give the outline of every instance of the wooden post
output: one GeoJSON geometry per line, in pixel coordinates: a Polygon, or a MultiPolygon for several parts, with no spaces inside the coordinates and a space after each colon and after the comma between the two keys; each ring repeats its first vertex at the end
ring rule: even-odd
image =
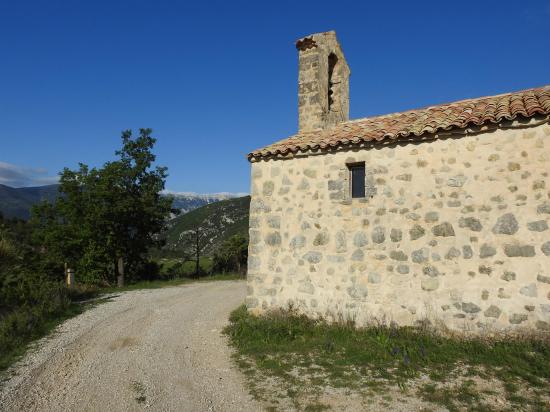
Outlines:
{"type": "Polygon", "coordinates": [[[70,268],[67,268],[66,271],[66,283],[68,288],[72,288],[74,286],[75,282],[74,274],[74,270],[70,268]]]}
{"type": "Polygon", "coordinates": [[[117,286],[120,287],[124,287],[125,282],[124,271],[124,262],[122,257],[118,258],[117,268],[118,268],[117,282],[117,286]]]}

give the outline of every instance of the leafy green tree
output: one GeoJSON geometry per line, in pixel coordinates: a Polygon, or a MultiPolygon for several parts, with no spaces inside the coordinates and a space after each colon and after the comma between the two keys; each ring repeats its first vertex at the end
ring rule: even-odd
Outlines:
{"type": "Polygon", "coordinates": [[[132,138],[132,132],[128,130],[122,133],[122,148],[116,152],[118,159],[106,163],[100,168],[91,168],[81,163],[78,170],[64,169],[60,176],[60,197],[55,204],[44,203],[34,208],[32,221],[36,226],[36,240],[42,245],[50,267],[61,267],[66,262],[79,273],[84,274],[91,280],[112,282],[116,279],[119,286],[124,285],[126,274],[132,276],[143,266],[148,250],[159,242],[158,234],[162,231],[171,212],[178,213],[172,209],[172,198],[161,196],[167,175],[167,168],[153,165],[156,159],[152,150],[156,141],[151,135],[151,129],[140,129],[139,137],[132,138]]]}
{"type": "Polygon", "coordinates": [[[231,237],[224,242],[219,250],[214,254],[214,271],[221,272],[236,272],[242,274],[246,274],[246,264],[248,256],[248,238],[238,234],[231,237]]]}

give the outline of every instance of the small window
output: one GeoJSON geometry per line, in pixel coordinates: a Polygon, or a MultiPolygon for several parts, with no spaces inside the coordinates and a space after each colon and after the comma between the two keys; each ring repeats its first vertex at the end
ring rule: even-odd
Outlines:
{"type": "Polygon", "coordinates": [[[348,165],[350,172],[350,180],[351,198],[365,198],[365,162],[360,163],[348,165]]]}
{"type": "Polygon", "coordinates": [[[331,53],[328,58],[328,110],[331,110],[334,103],[334,91],[333,87],[335,83],[334,82],[334,71],[339,59],[337,57],[334,53],[331,53]]]}

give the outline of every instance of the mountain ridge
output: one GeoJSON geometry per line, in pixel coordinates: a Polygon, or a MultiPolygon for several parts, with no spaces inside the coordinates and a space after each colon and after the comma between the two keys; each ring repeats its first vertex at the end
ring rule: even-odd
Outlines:
{"type": "Polygon", "coordinates": [[[51,185],[28,187],[14,188],[6,185],[0,184],[0,212],[7,218],[13,218],[28,219],[30,216],[30,211],[33,206],[43,200],[47,200],[51,202],[55,201],[58,195],[58,184],[51,185]]]}
{"type": "MultiPolygon", "coordinates": [[[[0,212],[7,218],[18,218],[26,220],[30,218],[30,211],[33,206],[43,200],[54,202],[58,195],[59,184],[40,186],[15,188],[0,183],[0,212]]],[[[173,207],[182,211],[180,213],[187,213],[198,208],[216,202],[241,197],[247,194],[239,193],[224,192],[216,193],[203,193],[185,192],[163,191],[161,195],[170,195],[174,197],[173,207]]]]}

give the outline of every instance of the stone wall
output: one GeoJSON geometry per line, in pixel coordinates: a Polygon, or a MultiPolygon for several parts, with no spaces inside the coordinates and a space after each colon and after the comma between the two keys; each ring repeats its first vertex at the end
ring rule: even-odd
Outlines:
{"type": "Polygon", "coordinates": [[[252,163],[248,289],[247,307],[257,313],[272,308],[293,305],[311,316],[354,318],[360,326],[375,320],[408,325],[427,321],[452,329],[479,333],[525,327],[548,330],[550,326],[550,196],[550,124],[524,129],[502,129],[475,135],[396,145],[252,163]],[[366,161],[368,199],[350,199],[347,163],[366,161]]]}

